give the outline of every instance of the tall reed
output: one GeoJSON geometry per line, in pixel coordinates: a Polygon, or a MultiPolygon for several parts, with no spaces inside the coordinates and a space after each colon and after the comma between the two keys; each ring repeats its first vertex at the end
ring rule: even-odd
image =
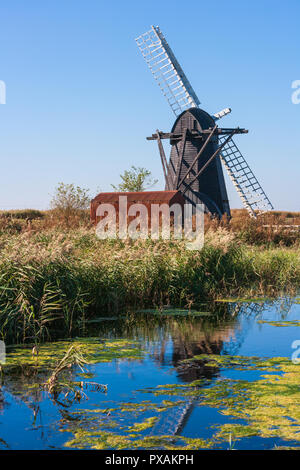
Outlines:
{"type": "Polygon", "coordinates": [[[13,235],[5,233],[0,236],[0,333],[3,339],[14,342],[39,341],[65,336],[70,336],[84,328],[87,320],[112,312],[118,313],[127,308],[148,307],[165,305],[184,306],[196,306],[202,301],[228,296],[239,296],[248,293],[258,295],[267,293],[273,295],[282,290],[297,290],[300,285],[300,253],[298,248],[272,248],[250,247],[240,242],[232,232],[220,227],[206,233],[206,246],[200,251],[187,251],[182,241],[143,241],[97,240],[93,230],[84,228],[73,230],[45,230],[41,232],[29,232],[13,235]]]}

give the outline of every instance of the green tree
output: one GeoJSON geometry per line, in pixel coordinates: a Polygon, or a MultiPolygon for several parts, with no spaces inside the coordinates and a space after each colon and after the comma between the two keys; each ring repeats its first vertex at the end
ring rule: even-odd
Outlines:
{"type": "Polygon", "coordinates": [[[78,186],[74,186],[74,184],[66,184],[61,181],[56,188],[50,204],[52,209],[53,209],[68,223],[73,216],[84,212],[90,206],[90,201],[89,190],[78,186]]]}
{"type": "Polygon", "coordinates": [[[111,185],[115,191],[122,192],[127,192],[144,191],[155,185],[159,180],[154,180],[151,176],[151,172],[145,168],[132,166],[129,170],[125,170],[123,174],[119,175],[122,181],[119,185],[115,186],[116,185],[111,185]]]}

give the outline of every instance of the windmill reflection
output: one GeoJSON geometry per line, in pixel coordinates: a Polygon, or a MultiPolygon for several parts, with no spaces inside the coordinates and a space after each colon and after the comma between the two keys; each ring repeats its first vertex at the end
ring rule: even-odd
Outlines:
{"type": "Polygon", "coordinates": [[[209,379],[218,374],[218,368],[207,366],[204,361],[199,357],[191,361],[194,356],[228,354],[233,355],[237,354],[247,334],[247,328],[240,326],[240,316],[252,318],[258,316],[264,309],[264,303],[259,304],[255,303],[248,304],[244,303],[225,303],[222,305],[217,306],[213,316],[201,318],[173,318],[168,320],[161,331],[157,331],[157,336],[161,339],[154,342],[152,348],[151,352],[156,362],[161,366],[172,365],[177,371],[178,377],[184,382],[190,382],[204,377],[209,379]],[[190,359],[190,361],[185,362],[186,359],[190,359]]]}
{"type": "MultiPolygon", "coordinates": [[[[258,318],[266,308],[265,303],[226,303],[215,305],[209,314],[201,316],[180,316],[172,315],[170,309],[170,315],[144,314],[139,316],[135,313],[128,314],[126,318],[109,321],[105,321],[93,326],[93,330],[86,333],[90,336],[97,336],[101,338],[122,338],[138,340],[158,367],[168,369],[173,367],[180,382],[188,383],[200,379],[212,380],[220,374],[219,367],[211,367],[204,356],[224,354],[237,355],[254,318],[258,318]]],[[[46,397],[44,391],[36,385],[44,383],[50,374],[34,367],[27,367],[23,366],[15,369],[12,373],[3,375],[3,388],[17,400],[23,403],[32,410],[33,415],[31,426],[40,431],[40,437],[46,444],[51,432],[43,423],[43,416],[42,405],[46,397]]],[[[196,403],[195,399],[188,399],[181,406],[175,407],[161,414],[156,424],[151,432],[158,435],[173,435],[180,434],[191,414],[196,403]]],[[[51,405],[60,413],[63,422],[73,422],[72,408],[52,399],[51,405]]],[[[72,380],[76,375],[76,368],[66,371],[67,379],[72,380]]],[[[281,316],[289,309],[290,305],[281,303],[279,307],[281,316]]],[[[0,389],[0,410],[6,406],[0,389]]]]}

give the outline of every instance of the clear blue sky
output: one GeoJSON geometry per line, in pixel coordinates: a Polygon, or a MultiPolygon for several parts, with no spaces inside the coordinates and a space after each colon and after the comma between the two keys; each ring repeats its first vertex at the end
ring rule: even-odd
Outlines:
{"type": "MultiPolygon", "coordinates": [[[[111,191],[110,183],[119,183],[119,173],[133,165],[147,167],[159,181],[156,189],[163,189],[163,178],[156,143],[144,139],[158,128],[168,132],[174,120],[173,115],[138,50],[133,39],[150,28],[151,23],[160,26],[200,99],[202,108],[212,113],[229,106],[233,109],[232,114],[221,121],[223,126],[247,127],[250,134],[236,137],[236,141],[277,210],[300,210],[300,139],[300,105],[291,104],[292,82],[300,78],[299,56],[300,52],[300,0],[254,0],[224,0],[184,2],[175,0],[152,1],[52,0],[11,0],[0,4],[0,79],[7,83],[7,105],[0,105],[0,151],[1,167],[0,208],[47,208],[57,182],[73,183],[90,189],[93,196],[98,190],[111,191]]],[[[240,201],[229,181],[228,189],[232,207],[241,207],[240,201]]]]}

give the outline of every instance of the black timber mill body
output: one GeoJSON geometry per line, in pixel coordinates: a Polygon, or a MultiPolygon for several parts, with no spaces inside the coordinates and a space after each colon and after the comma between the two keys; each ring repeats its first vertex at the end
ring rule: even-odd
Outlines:
{"type": "Polygon", "coordinates": [[[225,129],[218,128],[212,116],[200,108],[191,108],[179,114],[170,133],[157,132],[146,139],[151,140],[157,140],[166,183],[165,190],[179,190],[183,195],[186,203],[192,204],[194,208],[201,203],[205,204],[206,211],[217,217],[221,217],[225,214],[230,217],[230,208],[220,158],[220,153],[224,144],[220,145],[219,136],[228,137],[224,142],[230,141],[233,134],[248,132],[241,128],[225,129]],[[169,163],[167,161],[161,139],[170,139],[171,149],[169,163]]]}
{"type": "Polygon", "coordinates": [[[183,137],[180,141],[170,140],[172,145],[168,173],[169,180],[181,185],[177,189],[184,193],[185,201],[194,205],[201,202],[205,204],[210,213],[220,216],[224,214],[230,215],[229,203],[223,173],[219,156],[215,158],[211,162],[198,178],[189,187],[189,183],[211,156],[218,149],[218,136],[214,135],[204,150],[200,158],[198,158],[188,175],[187,172],[195,157],[201,149],[205,140],[198,138],[197,134],[201,134],[202,130],[214,127],[215,123],[212,117],[204,111],[198,108],[193,108],[184,112],[176,119],[171,132],[175,134],[182,133],[183,137]],[[184,138],[185,129],[187,131],[186,138],[184,138]],[[182,153],[183,153],[181,163],[180,158],[182,153]]]}

